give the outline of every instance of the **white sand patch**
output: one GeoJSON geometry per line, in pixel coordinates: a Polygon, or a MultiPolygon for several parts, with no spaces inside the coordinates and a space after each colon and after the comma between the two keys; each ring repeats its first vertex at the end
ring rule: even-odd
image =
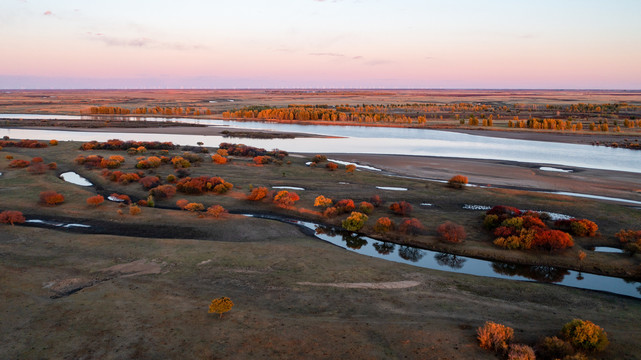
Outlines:
{"type": "Polygon", "coordinates": [[[142,275],[153,274],[158,274],[161,272],[163,263],[149,262],[145,259],[141,259],[128,263],[115,265],[108,268],[103,269],[100,271],[104,272],[122,275],[122,277],[126,277],[142,275]]]}

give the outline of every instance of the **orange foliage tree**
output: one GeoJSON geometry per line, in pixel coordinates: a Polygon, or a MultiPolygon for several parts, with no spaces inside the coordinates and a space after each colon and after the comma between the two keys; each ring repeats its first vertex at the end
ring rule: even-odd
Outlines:
{"type": "Polygon", "coordinates": [[[269,190],[265,187],[256,187],[258,188],[253,188],[251,192],[248,196],[247,199],[251,201],[259,201],[266,197],[269,192],[269,190]]]}
{"type": "Polygon", "coordinates": [[[132,215],[137,215],[141,213],[141,210],[139,206],[135,205],[130,205],[129,209],[129,213],[132,215]]]}
{"type": "Polygon", "coordinates": [[[222,298],[213,299],[210,304],[209,306],[208,313],[216,313],[220,315],[220,318],[222,318],[222,314],[231,310],[234,305],[234,303],[227,297],[220,297],[222,298]]]}
{"type": "Polygon", "coordinates": [[[86,201],[88,205],[97,206],[103,203],[104,201],[104,197],[101,195],[95,195],[97,196],[88,197],[86,201]]]}
{"type": "Polygon", "coordinates": [[[218,154],[215,154],[211,157],[213,162],[216,164],[226,164],[228,160],[227,158],[217,153],[218,154]]]}
{"type": "Polygon", "coordinates": [[[314,207],[326,207],[331,206],[333,202],[331,198],[328,198],[322,195],[319,195],[319,196],[315,198],[314,207]]]}
{"type": "Polygon", "coordinates": [[[331,171],[337,170],[338,166],[336,163],[330,162],[326,164],[326,168],[327,168],[331,171]]]}
{"type": "Polygon", "coordinates": [[[205,209],[203,204],[201,203],[189,203],[184,206],[184,210],[190,211],[191,212],[202,211],[205,209]]]}
{"type": "Polygon", "coordinates": [[[514,335],[514,331],[512,328],[493,322],[486,322],[483,327],[479,327],[477,330],[477,339],[479,340],[479,344],[481,348],[499,353],[503,353],[507,351],[508,345],[512,340],[514,335]]]}
{"type": "Polygon", "coordinates": [[[274,197],[273,202],[279,206],[282,207],[289,207],[294,205],[300,198],[295,192],[289,192],[286,190],[282,190],[284,191],[279,191],[274,197]]]}
{"type": "Polygon", "coordinates": [[[376,222],[376,223],[373,228],[376,233],[383,234],[387,233],[390,231],[394,229],[394,223],[387,217],[380,217],[376,222]]]}
{"type": "Polygon", "coordinates": [[[352,211],[355,210],[355,205],[353,200],[351,199],[343,199],[335,203],[334,208],[336,208],[338,214],[347,213],[352,211]]]}
{"type": "Polygon", "coordinates": [[[213,205],[208,208],[206,212],[207,215],[216,218],[218,218],[222,216],[226,213],[226,211],[223,206],[219,205],[213,205]]]}
{"type": "Polygon", "coordinates": [[[13,225],[17,223],[24,223],[26,220],[22,213],[20,211],[6,210],[7,211],[0,212],[0,223],[10,224],[13,225]]]}
{"type": "Polygon", "coordinates": [[[350,164],[346,165],[345,169],[347,173],[353,173],[355,171],[356,167],[354,164],[350,164]]]}
{"type": "Polygon", "coordinates": [[[181,209],[185,209],[185,207],[188,203],[189,205],[189,201],[185,199],[180,199],[176,201],[176,205],[181,209]]]}
{"type": "Polygon", "coordinates": [[[52,206],[54,206],[60,204],[64,202],[64,196],[54,191],[45,191],[40,193],[40,202],[47,205],[52,206]]]}
{"type": "Polygon", "coordinates": [[[468,181],[468,178],[464,176],[460,175],[455,175],[448,181],[448,185],[453,188],[459,189],[463,188],[467,185],[468,181]]]}
{"type": "Polygon", "coordinates": [[[165,185],[160,185],[150,190],[150,195],[151,195],[156,198],[161,199],[168,199],[172,197],[176,194],[176,189],[173,185],[167,184],[165,185]]]}

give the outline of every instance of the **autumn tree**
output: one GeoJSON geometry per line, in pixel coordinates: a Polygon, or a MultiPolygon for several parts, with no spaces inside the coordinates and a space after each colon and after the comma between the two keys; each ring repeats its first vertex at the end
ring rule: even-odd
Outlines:
{"type": "Polygon", "coordinates": [[[203,211],[205,208],[203,204],[201,203],[189,203],[184,206],[184,210],[191,211],[189,212],[203,211]]]}
{"type": "Polygon", "coordinates": [[[20,211],[6,210],[1,212],[0,213],[0,223],[11,224],[12,226],[15,224],[24,223],[26,220],[22,213],[20,211]]]}
{"type": "Polygon", "coordinates": [[[52,206],[58,205],[64,202],[64,196],[54,191],[45,191],[40,193],[40,202],[47,205],[52,206]]]}
{"type": "Polygon", "coordinates": [[[610,344],[606,333],[603,328],[587,320],[575,319],[564,325],[561,331],[561,336],[577,349],[588,351],[602,351],[610,344]]]}
{"type": "Polygon", "coordinates": [[[314,207],[326,207],[331,206],[333,202],[332,199],[326,197],[322,195],[319,195],[319,196],[315,198],[314,207]]]}
{"type": "Polygon", "coordinates": [[[211,157],[212,159],[212,161],[216,164],[226,164],[228,160],[227,158],[222,156],[219,154],[215,154],[211,157]]]}
{"type": "Polygon", "coordinates": [[[97,196],[88,197],[86,201],[88,205],[91,205],[96,207],[104,202],[104,197],[101,195],[95,195],[97,196]]]}
{"type": "Polygon", "coordinates": [[[276,204],[280,207],[290,207],[294,205],[300,198],[295,192],[290,192],[286,190],[282,190],[277,193],[274,197],[273,202],[276,204]]]}
{"type": "Polygon", "coordinates": [[[398,228],[400,232],[405,234],[412,235],[417,235],[424,231],[424,227],[423,226],[418,219],[414,218],[410,218],[412,219],[404,219],[401,223],[398,228]]]}
{"type": "Polygon", "coordinates": [[[461,189],[465,187],[466,186],[468,182],[468,178],[464,176],[460,175],[455,175],[448,181],[448,185],[453,188],[457,189],[461,189]]]}
{"type": "Polygon", "coordinates": [[[326,164],[326,168],[330,170],[331,171],[337,170],[338,166],[336,163],[330,162],[326,164]]]}
{"type": "Polygon", "coordinates": [[[266,187],[257,187],[252,189],[251,193],[248,195],[247,199],[251,201],[259,201],[263,199],[268,195],[269,191],[266,187]]]}
{"type": "Polygon", "coordinates": [[[394,223],[387,217],[380,217],[376,222],[373,228],[373,229],[376,233],[383,234],[387,233],[394,229],[394,223]]]}
{"type": "Polygon", "coordinates": [[[373,212],[374,208],[373,204],[364,201],[359,204],[358,211],[367,215],[371,214],[373,212]]]}
{"type": "Polygon", "coordinates": [[[209,306],[208,313],[216,313],[220,315],[220,318],[222,318],[222,314],[231,310],[234,305],[230,298],[226,297],[220,297],[222,298],[213,299],[210,304],[209,306]]]}
{"type": "Polygon", "coordinates": [[[350,164],[346,165],[345,169],[347,173],[353,173],[355,171],[356,167],[354,164],[350,164]]]}
{"type": "Polygon", "coordinates": [[[466,237],[466,233],[463,226],[454,223],[449,221],[445,222],[437,227],[437,231],[443,240],[452,243],[459,243],[463,241],[466,237]]]}
{"type": "Polygon", "coordinates": [[[355,210],[355,205],[353,200],[351,199],[343,199],[335,203],[334,208],[336,208],[338,214],[347,213],[352,211],[355,210]]]}
{"type": "Polygon", "coordinates": [[[180,199],[176,201],[176,206],[177,206],[181,209],[185,209],[185,207],[188,203],[189,205],[189,201],[185,199],[180,199]]]}
{"type": "Polygon", "coordinates": [[[358,212],[352,212],[349,217],[345,219],[342,223],[343,228],[349,231],[356,231],[360,230],[364,226],[368,219],[368,216],[362,213],[358,212]]]}
{"type": "Polygon", "coordinates": [[[477,330],[477,337],[480,347],[484,349],[493,351],[497,353],[505,353],[508,349],[508,345],[512,340],[514,335],[514,331],[512,328],[493,322],[486,322],[483,327],[479,327],[477,330]]]}
{"type": "Polygon", "coordinates": [[[138,205],[130,205],[129,209],[129,213],[134,216],[140,214],[142,210],[140,208],[138,205]]]}
{"type": "Polygon", "coordinates": [[[405,201],[401,201],[399,202],[395,202],[391,204],[389,208],[393,213],[401,216],[405,216],[409,215],[412,211],[413,210],[412,205],[405,201]]]}
{"type": "Polygon", "coordinates": [[[206,214],[211,217],[218,218],[222,216],[226,213],[226,211],[223,206],[219,205],[214,205],[207,208],[206,214]]]}

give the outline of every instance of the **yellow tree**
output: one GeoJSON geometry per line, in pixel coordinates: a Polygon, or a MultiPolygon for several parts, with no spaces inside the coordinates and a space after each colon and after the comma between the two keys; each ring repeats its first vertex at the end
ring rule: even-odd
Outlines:
{"type": "Polygon", "coordinates": [[[228,297],[220,297],[222,298],[213,299],[210,304],[209,307],[208,313],[216,313],[220,314],[220,318],[222,318],[222,314],[231,310],[234,304],[233,303],[228,297]]]}

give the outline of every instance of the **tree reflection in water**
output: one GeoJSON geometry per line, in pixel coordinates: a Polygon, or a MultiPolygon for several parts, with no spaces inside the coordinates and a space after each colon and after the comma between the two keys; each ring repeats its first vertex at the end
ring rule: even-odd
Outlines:
{"type": "Polygon", "coordinates": [[[394,250],[395,249],[395,245],[396,244],[387,242],[379,243],[378,242],[373,244],[373,246],[378,253],[382,255],[387,255],[391,254],[394,250]]]}
{"type": "Polygon", "coordinates": [[[418,261],[424,256],[423,251],[417,248],[406,246],[401,246],[398,253],[400,257],[404,259],[409,261],[416,262],[418,261]]]}
{"type": "Polygon", "coordinates": [[[352,249],[357,250],[364,246],[368,244],[367,240],[364,239],[355,233],[346,232],[342,234],[342,239],[346,242],[346,246],[352,249]]]}
{"type": "Polygon", "coordinates": [[[641,293],[641,284],[638,280],[624,279],[623,279],[625,283],[633,284],[637,284],[640,285],[635,287],[638,292],[641,293]]]}
{"type": "Polygon", "coordinates": [[[455,255],[451,254],[443,253],[439,253],[434,256],[438,264],[442,266],[447,266],[454,269],[461,269],[465,263],[466,259],[460,258],[455,255]]]}
{"type": "Polygon", "coordinates": [[[550,266],[535,265],[535,266],[500,263],[495,262],[491,264],[493,269],[496,273],[511,276],[520,276],[542,282],[554,283],[563,281],[564,277],[570,274],[569,270],[550,266]]]}

